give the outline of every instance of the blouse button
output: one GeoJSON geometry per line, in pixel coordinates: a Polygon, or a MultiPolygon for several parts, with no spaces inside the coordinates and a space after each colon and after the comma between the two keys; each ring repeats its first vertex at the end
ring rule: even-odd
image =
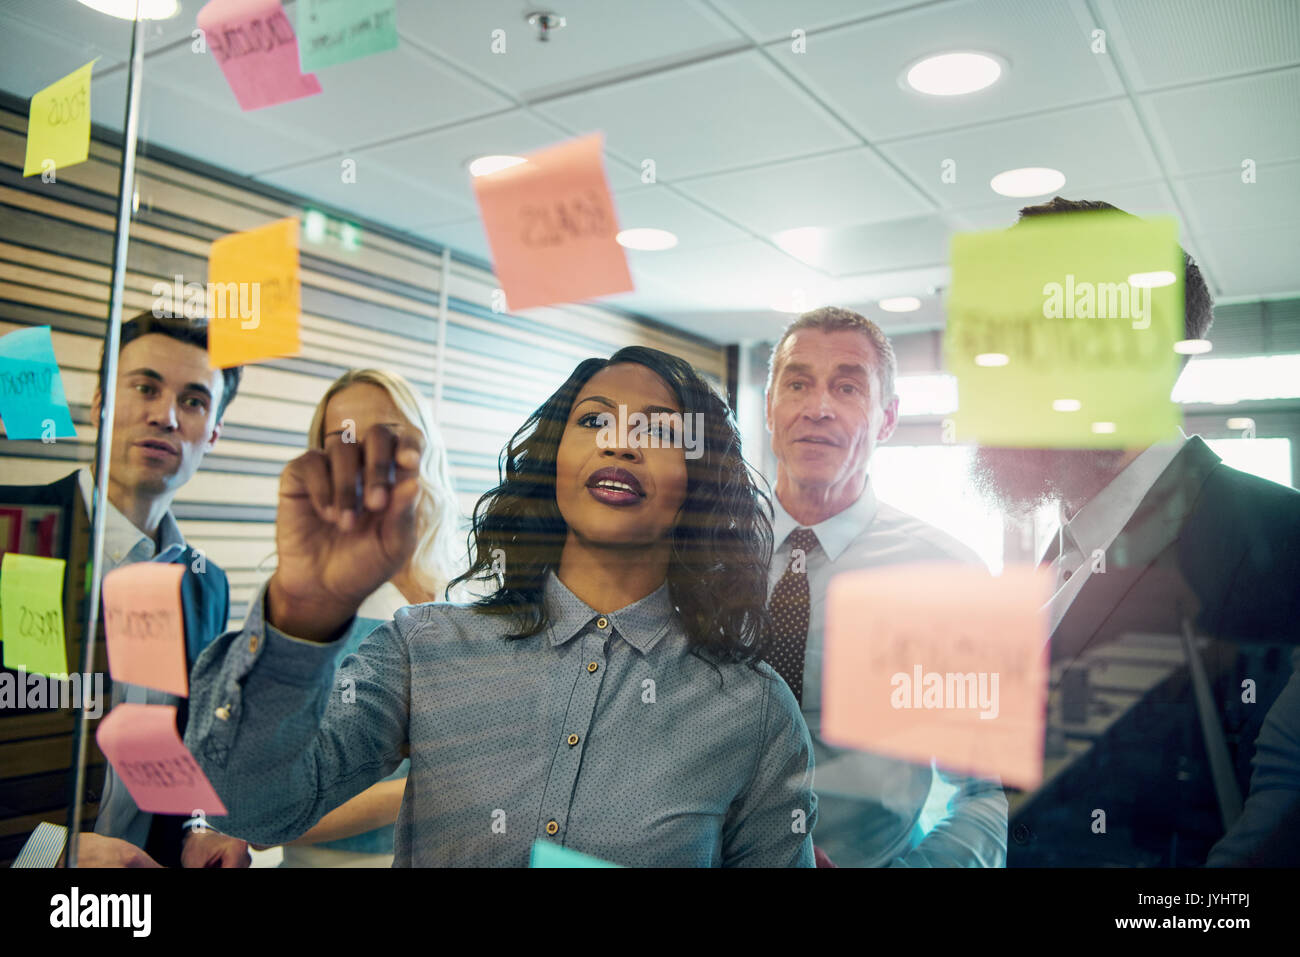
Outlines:
{"type": "Polygon", "coordinates": [[[579,741],[579,736],[575,733],[571,733],[567,738],[567,744],[571,747],[575,746],[579,741]]]}
{"type": "Polygon", "coordinates": [[[587,665],[587,669],[589,673],[595,673],[598,669],[599,666],[597,662],[593,661],[587,665]]]}
{"type": "Polygon", "coordinates": [[[605,629],[609,625],[607,617],[602,616],[597,619],[596,625],[600,629],[605,629]]]}
{"type": "Polygon", "coordinates": [[[223,721],[229,720],[230,715],[229,706],[224,705],[217,708],[214,713],[217,718],[223,721]]]}
{"type": "Polygon", "coordinates": [[[554,836],[558,831],[558,823],[554,820],[550,820],[546,825],[546,834],[554,836]]]}
{"type": "Polygon", "coordinates": [[[258,635],[254,634],[249,637],[249,653],[256,653],[259,643],[258,635]]]}

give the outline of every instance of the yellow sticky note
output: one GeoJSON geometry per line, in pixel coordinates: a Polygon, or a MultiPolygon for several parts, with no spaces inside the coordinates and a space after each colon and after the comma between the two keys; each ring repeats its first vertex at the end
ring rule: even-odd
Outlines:
{"type": "Polygon", "coordinates": [[[0,565],[0,634],[3,638],[3,662],[5,667],[50,676],[67,675],[67,662],[63,616],[63,592],[64,560],[6,552],[0,565]]]}
{"type": "Polygon", "coordinates": [[[209,358],[212,368],[223,368],[268,358],[296,355],[300,349],[299,219],[288,218],[254,229],[225,236],[213,242],[209,256],[208,277],[209,358]]]}
{"type": "Polygon", "coordinates": [[[957,377],[959,410],[954,416],[955,438],[991,446],[1088,448],[1144,445],[1176,438],[1180,412],[1169,397],[1181,364],[1173,345],[1184,337],[1183,259],[1174,219],[1143,220],[1118,212],[1098,211],[1032,217],[1007,230],[954,236],[952,247],[952,284],[948,300],[944,348],[946,367],[957,377]]]}
{"type": "Polygon", "coordinates": [[[53,171],[85,161],[88,157],[90,133],[90,93],[91,73],[96,59],[88,63],[35,94],[31,100],[28,124],[24,177],[42,173],[48,168],[53,171]]]}

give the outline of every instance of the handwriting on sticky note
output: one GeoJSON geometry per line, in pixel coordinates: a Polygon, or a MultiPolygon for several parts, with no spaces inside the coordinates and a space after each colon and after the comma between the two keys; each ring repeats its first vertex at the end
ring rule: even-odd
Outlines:
{"type": "Polygon", "coordinates": [[[15,330],[0,338],[0,413],[9,439],[40,439],[48,444],[58,438],[76,438],[53,345],[49,325],[15,330]]]}
{"type": "Polygon", "coordinates": [[[50,181],[57,181],[57,169],[83,162],[88,158],[91,125],[90,110],[90,86],[92,69],[96,61],[91,61],[34,95],[30,107],[23,177],[41,173],[50,181]]]}
{"type": "Polygon", "coordinates": [[[580,300],[632,290],[633,286],[624,250],[617,242],[618,224],[602,161],[603,135],[593,134],[529,154],[524,163],[472,180],[493,255],[494,267],[512,310],[580,300]]]}
{"type": "Polygon", "coordinates": [[[946,366],[957,377],[959,409],[954,417],[957,441],[974,440],[989,446],[1050,447],[1114,447],[1143,445],[1175,437],[1180,414],[1169,397],[1180,366],[1173,344],[1183,338],[1183,258],[1178,246],[1176,222],[1168,219],[1144,220],[1118,213],[1091,212],[1027,218],[1012,229],[954,236],[952,247],[952,285],[948,299],[944,347],[946,366]]]}
{"type": "Polygon", "coordinates": [[[941,766],[972,775],[997,778],[1020,787],[1034,787],[1040,779],[1047,685],[1046,654],[1047,624],[1043,606],[1049,595],[1048,576],[1034,568],[1009,568],[993,579],[981,568],[945,563],[908,565],[842,573],[831,580],[827,595],[822,730],[826,742],[920,763],[935,759],[941,766]]]}
{"type": "Polygon", "coordinates": [[[67,675],[67,661],[63,615],[64,560],[6,552],[0,562],[0,639],[3,643],[4,667],[50,676],[67,675]]]}
{"type": "Polygon", "coordinates": [[[213,242],[209,255],[208,288],[214,292],[208,303],[210,365],[222,368],[269,358],[296,355],[300,350],[299,219],[287,218],[250,230],[222,237],[213,242]]]}
{"type": "Polygon", "coordinates": [[[197,21],[216,60],[242,109],[246,111],[258,109],[323,92],[315,75],[300,73],[298,40],[279,0],[212,0],[198,12],[197,21]]]}
{"type": "Polygon", "coordinates": [[[399,45],[394,0],[299,0],[296,8],[302,71],[308,72],[395,48],[399,45]]]}
{"type": "Polygon", "coordinates": [[[180,696],[188,696],[188,671],[180,588],[185,565],[140,562],[116,568],[103,578],[103,591],[105,634],[110,673],[115,680],[157,689],[180,696]]]}
{"type": "Polygon", "coordinates": [[[531,847],[530,868],[616,868],[621,866],[547,841],[536,840],[531,847]]]}
{"type": "Polygon", "coordinates": [[[176,707],[169,705],[148,705],[122,702],[103,718],[96,733],[96,739],[101,750],[117,772],[140,809],[147,812],[191,815],[194,809],[202,809],[205,815],[224,815],[227,811],[200,766],[181,740],[176,728],[176,707]]]}

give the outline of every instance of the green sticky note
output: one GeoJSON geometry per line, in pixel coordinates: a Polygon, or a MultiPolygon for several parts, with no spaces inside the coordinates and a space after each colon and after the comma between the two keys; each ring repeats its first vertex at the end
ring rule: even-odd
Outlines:
{"type": "Polygon", "coordinates": [[[31,99],[24,169],[24,177],[84,162],[88,157],[90,133],[90,88],[92,67],[96,61],[88,63],[35,94],[31,99]]]}
{"type": "Polygon", "coordinates": [[[307,73],[373,54],[397,48],[399,43],[396,23],[395,0],[298,0],[297,30],[301,72],[307,73]]]}
{"type": "Polygon", "coordinates": [[[619,865],[542,840],[536,840],[531,847],[530,868],[617,868],[619,865]]]}
{"type": "Polygon", "coordinates": [[[1173,345],[1184,338],[1183,257],[1178,245],[1176,221],[1169,218],[1143,220],[1119,212],[1102,211],[1033,216],[1009,229],[953,237],[951,282],[943,349],[947,368],[957,377],[959,410],[954,417],[955,441],[975,441],[988,446],[1083,448],[1139,446],[1177,438],[1180,412],[1169,397],[1181,365],[1173,345]]]}
{"type": "Polygon", "coordinates": [[[3,643],[3,662],[5,667],[50,676],[62,676],[68,674],[63,617],[63,592],[64,560],[6,552],[0,565],[0,639],[3,643]]]}

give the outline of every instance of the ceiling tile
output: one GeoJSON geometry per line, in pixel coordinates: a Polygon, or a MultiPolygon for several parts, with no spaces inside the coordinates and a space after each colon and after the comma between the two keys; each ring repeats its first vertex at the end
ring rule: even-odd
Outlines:
{"type": "Polygon", "coordinates": [[[536,30],[525,21],[525,10],[547,8],[548,4],[528,4],[510,0],[401,0],[396,8],[400,34],[461,65],[469,75],[479,76],[524,100],[589,83],[593,78],[633,74],[669,61],[738,47],[744,38],[697,4],[676,0],[670,3],[612,3],[607,0],[567,0],[554,6],[568,21],[547,43],[539,42],[536,30]],[[495,30],[504,31],[505,53],[492,52],[495,30]]]}
{"type": "MultiPolygon", "coordinates": [[[[981,205],[997,199],[989,184],[993,176],[1005,170],[1026,167],[1050,167],[1060,170],[1067,178],[1061,193],[1073,197],[1102,185],[1139,182],[1158,178],[1161,173],[1129,102],[1117,101],[1060,111],[1044,116],[1002,122],[954,132],[911,139],[879,147],[885,154],[950,208],[981,205]],[[945,160],[955,160],[955,182],[943,183],[941,176],[945,160]]],[[[1019,205],[1027,205],[1037,200],[1031,197],[1019,205]]]]}
{"type": "Polygon", "coordinates": [[[919,0],[802,0],[794,5],[788,0],[712,0],[713,4],[731,18],[759,42],[791,38],[793,29],[802,29],[807,33],[834,25],[915,5],[919,0]]]}
{"type": "MultiPolygon", "coordinates": [[[[213,101],[212,97],[185,91],[166,82],[166,74],[146,64],[139,119],[141,140],[151,145],[163,147],[239,174],[250,175],[257,170],[298,161],[332,151],[328,130],[318,134],[282,128],[262,117],[241,112],[233,99],[213,101]]],[[[92,95],[92,118],[110,129],[121,129],[126,89],[126,71],[119,71],[98,84],[92,95]]]]}
{"type": "MultiPolygon", "coordinates": [[[[242,114],[290,132],[298,130],[328,138],[337,150],[353,149],[366,144],[459,121],[507,107],[510,102],[434,62],[421,52],[400,48],[317,72],[323,93],[242,114]],[[429,88],[437,88],[441,95],[429,96],[429,88]]],[[[214,105],[234,107],[236,114],[242,113],[212,53],[196,54],[187,46],[151,58],[145,65],[146,83],[182,89],[214,105]]]]}
{"type": "Polygon", "coordinates": [[[1300,162],[1257,166],[1254,183],[1245,183],[1239,170],[1177,180],[1175,186],[1187,209],[1193,231],[1199,234],[1213,231],[1237,229],[1247,224],[1260,227],[1281,226],[1300,222],[1300,162]]]}
{"type": "Polygon", "coordinates": [[[680,248],[698,248],[752,238],[744,231],[690,200],[678,195],[665,185],[657,184],[616,192],[614,197],[620,229],[647,227],[665,229],[677,235],[680,248]]]}
{"type": "Polygon", "coordinates": [[[1300,3],[1288,0],[1096,0],[1101,20],[1115,35],[1108,40],[1121,59],[1133,89],[1139,90],[1300,63],[1300,3]]]}
{"type": "MultiPolygon", "coordinates": [[[[473,211],[478,209],[467,164],[476,157],[489,154],[518,154],[531,152],[570,138],[567,134],[548,121],[521,108],[509,112],[467,122],[439,132],[417,135],[357,153],[359,165],[376,161],[387,169],[453,198],[460,207],[473,211]]],[[[640,179],[622,165],[607,159],[606,172],[612,189],[637,185],[640,179]]],[[[458,217],[424,215],[422,222],[448,221],[458,217]]]]}
{"type": "MultiPolygon", "coordinates": [[[[72,0],[18,0],[0,6],[0,16],[5,21],[6,43],[6,60],[10,54],[11,26],[26,24],[75,48],[83,58],[63,71],[63,75],[97,55],[103,57],[102,67],[130,60],[133,23],[101,13],[72,0]]],[[[194,28],[197,11],[207,0],[180,0],[180,10],[177,16],[165,20],[145,22],[143,32],[146,56],[182,38],[188,38],[194,28]]],[[[20,52],[19,45],[13,44],[13,51],[20,52]]]]}
{"type": "Polygon", "coordinates": [[[1238,169],[1247,157],[1259,164],[1300,158],[1300,67],[1257,77],[1248,77],[1185,89],[1149,95],[1139,98],[1152,121],[1149,128],[1174,175],[1238,169]]]}
{"type": "Polygon", "coordinates": [[[470,255],[491,264],[492,258],[486,234],[479,218],[475,217],[457,222],[431,226],[414,227],[411,231],[416,235],[463,254],[470,255]]]}
{"type": "Polygon", "coordinates": [[[1296,250],[1300,248],[1300,223],[1293,222],[1278,228],[1233,230],[1198,235],[1196,239],[1213,264],[1210,277],[1219,297],[1239,297],[1300,295],[1300,274],[1296,269],[1296,250]]]}
{"type": "Polygon", "coordinates": [[[537,109],[576,130],[604,129],[609,150],[634,163],[654,158],[659,180],[671,182],[684,177],[800,156],[855,144],[856,140],[755,50],[546,102],[537,109]]]}
{"type": "Polygon", "coordinates": [[[755,232],[769,234],[787,229],[811,226],[835,227],[893,219],[930,212],[933,205],[870,149],[858,148],[826,155],[700,178],[679,184],[681,191],[706,203],[755,232]]]}
{"type": "Polygon", "coordinates": [[[902,12],[811,37],[805,54],[794,54],[784,41],[768,48],[778,61],[805,82],[870,140],[877,141],[970,124],[1038,110],[1048,110],[1123,94],[1123,88],[1108,58],[1090,53],[1087,32],[1071,4],[1002,0],[966,0],[902,12]],[[963,96],[939,97],[914,92],[900,81],[906,69],[924,56],[960,50],[984,51],[1002,56],[1011,64],[1001,79],[990,88],[963,96]]]}
{"type": "Polygon", "coordinates": [[[779,299],[792,297],[797,291],[810,302],[817,298],[815,292],[829,281],[827,277],[807,267],[763,242],[752,240],[713,246],[701,252],[682,247],[658,253],[630,251],[628,257],[634,268],[634,276],[640,270],[652,280],[682,288],[697,307],[732,309],[739,308],[768,308],[779,299]]]}
{"type": "Polygon", "coordinates": [[[410,177],[365,157],[357,157],[355,182],[343,182],[341,156],[335,156],[281,171],[256,176],[258,180],[333,206],[342,211],[404,229],[438,221],[445,222],[469,218],[477,209],[471,199],[433,189],[417,178],[410,177]]]}
{"type": "Polygon", "coordinates": [[[796,245],[781,244],[786,251],[809,265],[835,276],[842,276],[941,265],[947,261],[949,241],[952,230],[943,217],[932,215],[878,223],[821,230],[808,241],[801,241],[796,245]]]}
{"type": "MultiPolygon", "coordinates": [[[[18,21],[5,21],[3,27],[4,54],[0,58],[0,88],[22,98],[26,99],[102,54],[92,45],[78,41],[74,36],[57,36],[18,21]]],[[[125,55],[124,50],[116,60],[105,55],[92,69],[91,104],[95,122],[100,122],[100,109],[106,117],[110,111],[117,115],[113,126],[120,128],[124,107],[124,97],[118,92],[116,102],[105,87],[105,82],[125,55]]]]}

